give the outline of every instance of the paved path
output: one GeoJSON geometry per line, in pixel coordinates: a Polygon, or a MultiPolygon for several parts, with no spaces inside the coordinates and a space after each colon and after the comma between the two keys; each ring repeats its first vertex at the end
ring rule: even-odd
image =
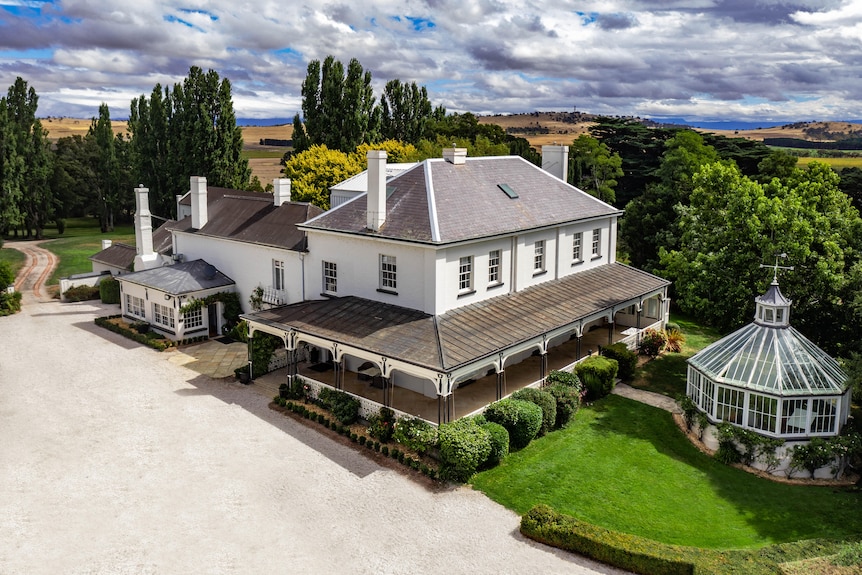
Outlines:
{"type": "Polygon", "coordinates": [[[518,573],[617,574],[622,572],[527,540],[518,533],[518,516],[466,487],[430,490],[267,407],[268,398],[232,380],[213,380],[169,361],[169,354],[160,354],[93,325],[93,318],[116,309],[92,302],[62,304],[26,296],[22,313],[0,319],[0,573],[7,575],[55,574],[256,573],[457,573],[474,574],[518,573]]]}
{"type": "Polygon", "coordinates": [[[675,400],[667,396],[657,393],[634,388],[627,384],[623,383],[617,383],[612,391],[612,393],[631,399],[674,413],[681,413],[681,410],[675,400]]]}

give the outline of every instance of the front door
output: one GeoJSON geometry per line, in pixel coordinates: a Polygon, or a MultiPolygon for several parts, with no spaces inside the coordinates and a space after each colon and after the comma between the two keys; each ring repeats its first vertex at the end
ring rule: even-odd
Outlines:
{"type": "Polygon", "coordinates": [[[213,303],[208,306],[208,314],[209,334],[210,338],[219,335],[218,314],[218,303],[213,303]]]}

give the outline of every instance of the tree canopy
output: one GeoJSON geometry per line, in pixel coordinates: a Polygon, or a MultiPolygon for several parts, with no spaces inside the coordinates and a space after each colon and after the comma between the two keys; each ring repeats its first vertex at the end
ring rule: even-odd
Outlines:
{"type": "Polygon", "coordinates": [[[773,262],[776,254],[787,253],[786,261],[796,269],[780,277],[781,290],[794,301],[792,324],[829,352],[840,355],[859,346],[862,311],[858,295],[862,286],[862,221],[845,194],[838,189],[838,176],[825,164],[813,163],[806,169],[796,169],[785,179],[775,178],[763,185],[743,175],[734,164],[715,162],[703,166],[694,177],[690,206],[681,210],[681,228],[683,232],[678,249],[660,249],[661,274],[674,281],[677,303],[683,311],[693,314],[724,331],[735,329],[753,319],[755,296],[764,293],[772,277],[760,264],[773,262]]]}
{"type": "Polygon", "coordinates": [[[618,153],[612,153],[607,145],[588,135],[582,133],[572,144],[570,151],[570,163],[573,169],[570,170],[570,181],[574,185],[603,201],[611,204],[615,203],[615,188],[617,184],[617,179],[623,175],[623,171],[621,167],[622,161],[618,153]]]}

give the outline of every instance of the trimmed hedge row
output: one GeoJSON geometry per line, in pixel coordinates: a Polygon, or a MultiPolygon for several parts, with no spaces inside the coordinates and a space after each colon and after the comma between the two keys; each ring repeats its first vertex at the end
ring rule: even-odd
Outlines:
{"type": "Polygon", "coordinates": [[[117,280],[112,277],[103,278],[98,285],[102,303],[111,304],[120,304],[120,289],[118,280],[117,280]]]}
{"type": "Polygon", "coordinates": [[[555,428],[557,410],[556,399],[552,394],[545,390],[534,388],[524,388],[515,392],[511,397],[515,399],[527,401],[538,405],[542,410],[542,423],[536,437],[541,437],[555,428]]]}
{"type": "Polygon", "coordinates": [[[576,374],[587,390],[587,399],[593,401],[606,396],[610,393],[614,386],[619,367],[617,361],[603,356],[592,356],[581,362],[575,368],[576,374]]]}
{"type": "Polygon", "coordinates": [[[623,381],[630,381],[634,376],[636,371],[638,358],[637,354],[628,348],[624,342],[619,342],[608,346],[599,346],[600,355],[618,361],[618,377],[623,381]]]}
{"type": "Polygon", "coordinates": [[[155,332],[140,333],[134,330],[128,329],[109,321],[110,320],[122,317],[118,315],[101,317],[95,319],[96,325],[148,346],[159,351],[163,351],[175,345],[175,342],[169,340],[148,335],[155,332]]]}
{"type": "Polygon", "coordinates": [[[663,545],[654,541],[636,536],[612,531],[579,521],[572,517],[558,513],[547,505],[537,505],[521,518],[520,532],[530,538],[549,545],[581,554],[607,564],[645,575],[694,575],[694,564],[679,557],[665,555],[666,551],[675,547],[663,545]]]}

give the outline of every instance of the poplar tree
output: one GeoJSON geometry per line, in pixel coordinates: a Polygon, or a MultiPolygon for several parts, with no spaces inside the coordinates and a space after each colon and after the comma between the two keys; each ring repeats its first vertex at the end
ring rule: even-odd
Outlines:
{"type": "Polygon", "coordinates": [[[382,139],[391,139],[414,143],[419,141],[425,133],[426,126],[433,117],[433,109],[424,86],[420,87],[414,82],[410,84],[403,83],[398,79],[393,79],[386,84],[380,99],[381,121],[380,131],[382,139]]]}
{"type": "Polygon", "coordinates": [[[111,123],[109,107],[106,103],[102,103],[99,108],[99,118],[92,121],[88,134],[95,141],[98,151],[96,173],[99,204],[99,216],[102,232],[113,231],[114,227],[114,213],[118,205],[122,190],[119,189],[119,165],[116,152],[114,135],[111,123]]]}

